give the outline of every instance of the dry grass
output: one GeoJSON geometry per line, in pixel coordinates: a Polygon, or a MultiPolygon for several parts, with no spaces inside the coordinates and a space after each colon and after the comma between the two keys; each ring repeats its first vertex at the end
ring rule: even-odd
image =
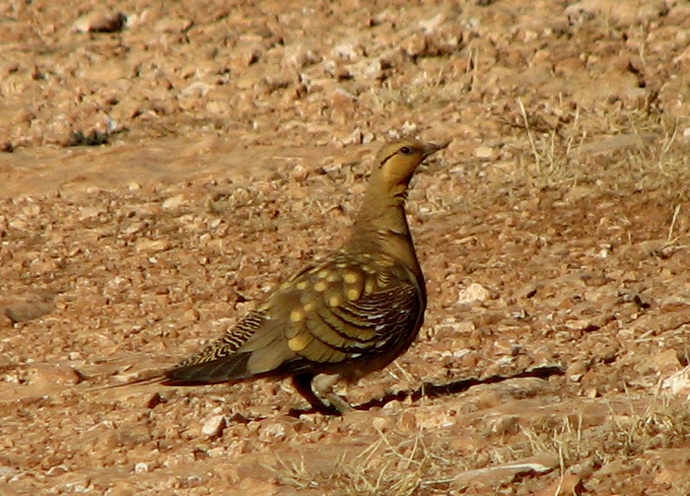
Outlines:
{"type": "MultiPolygon", "coordinates": [[[[379,438],[354,457],[349,457],[344,454],[337,462],[334,470],[330,473],[307,469],[303,458],[299,463],[278,459],[278,466],[266,466],[282,484],[304,490],[310,489],[354,496],[408,496],[418,494],[433,476],[438,473],[439,466],[450,464],[451,460],[446,459],[432,452],[425,443],[421,430],[410,438],[403,439],[395,438],[379,430],[379,438]]],[[[453,465],[457,468],[457,463],[453,460],[453,465]]]]}
{"type": "Polygon", "coordinates": [[[588,134],[580,124],[580,115],[579,108],[575,111],[571,121],[564,132],[557,126],[551,126],[545,118],[540,115],[533,114],[529,115],[521,99],[517,99],[525,133],[528,140],[537,175],[546,178],[558,178],[566,175],[570,165],[577,162],[582,145],[588,134]]]}
{"type": "Polygon", "coordinates": [[[380,439],[365,450],[351,462],[342,465],[342,471],[334,480],[336,488],[349,495],[411,495],[416,493],[422,481],[422,474],[429,461],[429,454],[420,436],[415,436],[410,450],[406,450],[400,445],[394,446],[384,433],[379,431],[380,439]]]}
{"type": "MultiPolygon", "coordinates": [[[[379,438],[353,458],[342,457],[331,474],[307,469],[303,459],[298,463],[279,460],[278,465],[270,468],[282,484],[302,490],[310,489],[349,495],[396,495],[433,494],[444,489],[466,470],[500,466],[538,455],[551,455],[560,461],[558,471],[562,475],[569,471],[582,471],[584,467],[599,467],[615,461],[633,465],[638,463],[641,455],[651,456],[655,449],[683,447],[690,438],[690,410],[685,404],[673,403],[661,396],[648,403],[630,399],[627,408],[602,402],[600,407],[609,411],[600,424],[586,427],[582,415],[560,417],[552,415],[533,421],[532,425],[520,429],[519,434],[511,439],[495,439],[487,442],[486,448],[461,457],[456,453],[444,451],[439,443],[429,444],[420,430],[411,439],[398,439],[379,431],[379,438]]],[[[506,482],[496,479],[497,488],[506,482]]],[[[676,487],[678,492],[688,488],[676,487]]]]}
{"type": "MultiPolygon", "coordinates": [[[[690,409],[685,403],[671,402],[667,398],[658,397],[650,402],[630,400],[627,410],[619,404],[615,407],[607,403],[601,404],[610,410],[602,423],[585,428],[582,415],[561,418],[560,425],[544,428],[540,421],[521,431],[522,441],[512,442],[514,459],[543,454],[557,456],[560,461],[560,470],[562,474],[569,470],[581,470],[582,466],[601,467],[614,462],[634,466],[640,463],[643,456],[657,467],[662,465],[661,455],[655,455],[655,451],[670,448],[687,448],[690,437],[690,409]]],[[[673,488],[680,494],[687,494],[688,487],[681,485],[673,488]]],[[[504,449],[497,448],[502,462],[507,462],[504,449]]],[[[493,459],[500,458],[494,454],[493,459]]]]}
{"type": "Polygon", "coordinates": [[[521,122],[511,124],[522,129],[526,140],[526,153],[532,160],[526,164],[526,172],[539,182],[552,186],[559,184],[585,184],[596,185],[599,180],[606,179],[605,183],[614,189],[664,190],[681,201],[688,200],[688,189],[677,187],[690,181],[687,140],[678,139],[679,129],[683,124],[677,120],[670,120],[648,109],[626,109],[608,118],[584,113],[578,106],[569,115],[555,117],[542,111],[526,108],[521,99],[517,99],[521,122]]]}
{"type": "Polygon", "coordinates": [[[319,487],[312,476],[306,468],[304,458],[300,458],[299,462],[292,461],[277,457],[278,466],[264,465],[264,467],[274,474],[279,482],[284,485],[298,488],[302,490],[319,487]]]}

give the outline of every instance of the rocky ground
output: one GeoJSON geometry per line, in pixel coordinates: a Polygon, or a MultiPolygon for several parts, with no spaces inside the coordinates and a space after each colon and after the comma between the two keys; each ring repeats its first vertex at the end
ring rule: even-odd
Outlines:
{"type": "Polygon", "coordinates": [[[574,495],[690,495],[690,204],[690,1],[549,0],[336,2],[149,2],[142,0],[61,3],[10,1],[0,5],[0,241],[0,491],[4,494],[434,495],[439,494],[574,495]],[[425,326],[413,348],[385,370],[341,391],[360,408],[340,418],[315,414],[287,383],[261,381],[231,386],[168,388],[153,385],[98,389],[174,363],[221,334],[281,278],[342,242],[358,204],[373,152],[381,141],[401,134],[453,143],[416,176],[408,204],[411,224],[430,293],[425,326]]]}

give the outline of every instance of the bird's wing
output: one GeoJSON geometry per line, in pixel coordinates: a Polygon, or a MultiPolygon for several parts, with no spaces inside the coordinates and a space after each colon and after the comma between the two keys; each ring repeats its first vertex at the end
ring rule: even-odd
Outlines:
{"type": "Polygon", "coordinates": [[[263,305],[242,320],[224,336],[197,355],[168,371],[166,375],[168,384],[200,384],[241,380],[255,376],[286,375],[321,370],[324,365],[370,359],[374,356],[386,354],[396,355],[404,350],[414,338],[420,326],[425,304],[423,289],[410,273],[400,267],[372,270],[348,263],[334,261],[306,269],[279,287],[263,305]]]}
{"type": "MultiPolygon", "coordinates": [[[[402,337],[406,330],[415,328],[421,313],[421,305],[416,288],[410,283],[399,281],[393,281],[389,288],[364,295],[356,301],[344,300],[333,306],[325,305],[308,315],[303,326],[292,328],[288,337],[288,346],[300,355],[317,362],[332,361],[330,355],[322,356],[317,350],[323,346],[333,351],[346,354],[348,358],[355,358],[376,349],[395,345],[402,337]]],[[[340,361],[340,356],[335,355],[336,361],[340,361]]]]}
{"type": "Polygon", "coordinates": [[[284,310],[279,313],[283,326],[277,337],[255,334],[239,351],[253,353],[247,363],[248,369],[255,374],[262,374],[271,370],[284,373],[318,372],[324,365],[369,360],[381,355],[397,355],[407,348],[416,335],[421,324],[425,305],[424,290],[411,273],[402,267],[368,270],[355,263],[334,262],[317,267],[297,278],[275,295],[273,305],[284,310]]]}

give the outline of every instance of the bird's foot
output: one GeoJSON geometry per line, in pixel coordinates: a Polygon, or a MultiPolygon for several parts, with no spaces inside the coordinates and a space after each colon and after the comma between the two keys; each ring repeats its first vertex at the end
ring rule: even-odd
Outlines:
{"type": "Polygon", "coordinates": [[[339,377],[336,375],[328,375],[322,374],[315,376],[312,374],[299,374],[293,377],[293,384],[296,389],[310,404],[315,410],[323,414],[330,415],[342,415],[347,412],[355,410],[346,399],[335,393],[332,389],[339,377]]]}

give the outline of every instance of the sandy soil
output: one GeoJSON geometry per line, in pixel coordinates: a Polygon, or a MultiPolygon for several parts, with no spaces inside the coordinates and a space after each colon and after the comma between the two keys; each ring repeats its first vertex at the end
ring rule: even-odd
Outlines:
{"type": "Polygon", "coordinates": [[[0,361],[0,490],[1,494],[378,495],[492,494],[521,495],[690,495],[690,204],[690,2],[684,1],[549,0],[338,2],[213,2],[80,1],[69,10],[54,1],[11,1],[0,4],[0,361]],[[341,243],[358,204],[372,153],[381,141],[400,134],[453,142],[416,177],[408,206],[417,248],[428,281],[429,301],[425,327],[413,348],[390,367],[343,391],[359,409],[340,418],[318,415],[285,383],[262,382],[201,388],[128,387],[96,390],[176,362],[218,336],[282,277],[341,243]]]}

